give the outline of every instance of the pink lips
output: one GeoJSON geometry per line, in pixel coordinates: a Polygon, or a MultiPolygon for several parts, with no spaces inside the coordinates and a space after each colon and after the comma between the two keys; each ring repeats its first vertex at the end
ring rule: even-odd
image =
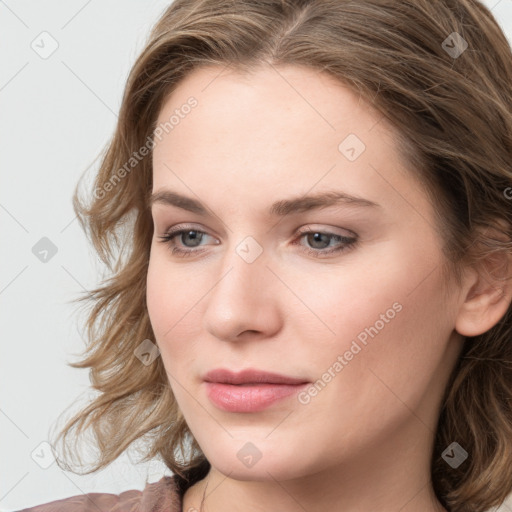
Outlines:
{"type": "Polygon", "coordinates": [[[290,377],[278,374],[249,369],[236,373],[221,368],[207,373],[204,377],[208,397],[216,406],[225,411],[234,412],[257,412],[263,410],[278,400],[291,396],[310,383],[304,379],[290,377]]]}

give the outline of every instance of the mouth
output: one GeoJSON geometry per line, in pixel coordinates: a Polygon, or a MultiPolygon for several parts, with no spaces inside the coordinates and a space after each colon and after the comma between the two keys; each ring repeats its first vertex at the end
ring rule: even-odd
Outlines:
{"type": "Polygon", "coordinates": [[[311,383],[305,379],[250,369],[235,373],[221,368],[207,373],[203,378],[208,398],[218,408],[227,412],[250,413],[262,411],[278,401],[291,397],[311,383]]]}

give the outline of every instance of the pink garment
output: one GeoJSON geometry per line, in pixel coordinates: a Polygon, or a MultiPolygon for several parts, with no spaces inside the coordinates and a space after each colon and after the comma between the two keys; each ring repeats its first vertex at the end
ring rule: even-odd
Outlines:
{"type": "Polygon", "coordinates": [[[117,495],[106,493],[88,493],[74,496],[26,508],[16,512],[182,512],[182,498],[179,493],[173,476],[165,476],[157,482],[146,484],[144,491],[134,490],[129,490],[117,495]]]}

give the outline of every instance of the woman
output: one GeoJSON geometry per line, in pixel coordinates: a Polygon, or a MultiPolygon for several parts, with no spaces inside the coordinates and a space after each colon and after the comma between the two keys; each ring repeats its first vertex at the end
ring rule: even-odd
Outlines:
{"type": "MultiPolygon", "coordinates": [[[[93,292],[87,354],[74,368],[91,368],[92,383],[101,394],[65,426],[58,439],[92,428],[101,453],[90,473],[111,463],[135,441],[148,435],[144,460],[160,457],[174,474],[137,491],[77,496],[24,510],[193,510],[275,510],[484,511],[501,504],[512,490],[512,347],[511,288],[512,228],[512,65],[510,45],[489,11],[476,0],[333,1],[307,0],[177,0],[162,14],[129,77],[116,130],[99,170],[90,206],[75,196],[75,208],[99,255],[113,272],[112,278],[93,292]]],[[[58,465],[69,470],[70,451],[64,443],[58,465]]]]}

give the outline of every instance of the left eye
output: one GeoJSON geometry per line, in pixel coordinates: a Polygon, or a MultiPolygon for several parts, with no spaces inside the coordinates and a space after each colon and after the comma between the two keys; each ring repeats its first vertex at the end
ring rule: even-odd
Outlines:
{"type": "MultiPolygon", "coordinates": [[[[321,257],[326,254],[337,253],[347,250],[357,242],[357,237],[347,237],[336,234],[309,229],[299,233],[298,240],[306,238],[313,248],[305,247],[300,244],[295,243],[292,245],[301,245],[304,251],[316,257],[321,257]],[[337,241],[342,244],[325,250],[332,240],[337,241]]],[[[175,229],[159,237],[162,242],[168,244],[172,253],[181,256],[191,255],[194,253],[204,252],[204,249],[198,250],[193,249],[199,246],[204,237],[209,235],[202,231],[194,229],[175,229]],[[176,240],[178,237],[182,244],[189,248],[183,249],[177,246],[176,240]],[[190,239],[192,244],[188,245],[187,239],[190,239]]]]}

